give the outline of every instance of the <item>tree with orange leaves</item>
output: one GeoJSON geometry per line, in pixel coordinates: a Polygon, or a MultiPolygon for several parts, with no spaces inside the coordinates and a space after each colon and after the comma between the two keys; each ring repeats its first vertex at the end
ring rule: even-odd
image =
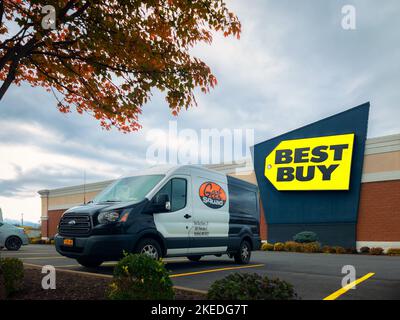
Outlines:
{"type": "Polygon", "coordinates": [[[183,108],[188,108],[196,104],[194,89],[199,88],[206,93],[218,83],[210,69],[204,62],[190,54],[189,49],[199,42],[212,43],[212,32],[221,32],[226,36],[232,35],[239,38],[242,26],[236,15],[229,11],[223,0],[150,0],[146,1],[126,0],[83,1],[75,0],[0,0],[0,101],[12,84],[18,85],[24,81],[34,86],[41,86],[54,93],[59,111],[67,113],[74,109],[79,113],[87,112],[100,121],[101,126],[107,129],[115,126],[124,133],[140,129],[138,118],[145,103],[150,99],[152,89],[156,88],[164,92],[171,112],[175,115],[183,108]],[[50,20],[48,8],[53,8],[55,21],[50,20]],[[42,23],[48,18],[47,24],[42,23]]]}

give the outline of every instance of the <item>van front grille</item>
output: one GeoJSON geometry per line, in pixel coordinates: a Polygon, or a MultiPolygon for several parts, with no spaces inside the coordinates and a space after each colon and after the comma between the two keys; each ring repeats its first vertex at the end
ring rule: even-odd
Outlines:
{"type": "Polygon", "coordinates": [[[91,230],[92,223],[91,222],[91,218],[88,214],[66,213],[61,219],[59,226],[59,234],[62,236],[77,236],[84,237],[89,235],[91,230]]]}

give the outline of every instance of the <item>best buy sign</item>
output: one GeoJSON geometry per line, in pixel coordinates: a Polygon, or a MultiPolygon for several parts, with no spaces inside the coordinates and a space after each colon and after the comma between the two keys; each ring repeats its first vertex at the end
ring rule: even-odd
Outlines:
{"type": "Polygon", "coordinates": [[[339,135],[282,141],[265,159],[265,177],[279,190],[348,190],[349,186],[351,166],[354,138],[354,134],[339,135]]]}

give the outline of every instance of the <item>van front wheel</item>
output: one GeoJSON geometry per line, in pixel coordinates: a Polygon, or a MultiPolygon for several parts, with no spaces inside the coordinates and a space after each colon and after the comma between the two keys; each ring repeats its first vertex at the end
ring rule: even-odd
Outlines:
{"type": "Polygon", "coordinates": [[[235,253],[234,258],[235,262],[239,264],[248,264],[250,260],[251,254],[251,247],[248,241],[244,240],[243,240],[240,245],[238,252],[235,253]]]}
{"type": "Polygon", "coordinates": [[[153,259],[156,260],[160,259],[162,257],[161,248],[157,241],[153,239],[149,238],[145,238],[140,241],[135,251],[140,254],[144,254],[147,255],[153,259]]]}

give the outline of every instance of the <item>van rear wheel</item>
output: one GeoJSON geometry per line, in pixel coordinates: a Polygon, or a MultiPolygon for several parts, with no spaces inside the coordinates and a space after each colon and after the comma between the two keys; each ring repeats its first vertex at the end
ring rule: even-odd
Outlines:
{"type": "Polygon", "coordinates": [[[239,264],[248,264],[250,260],[251,254],[251,247],[250,243],[246,240],[243,240],[240,245],[239,250],[239,251],[235,253],[234,258],[235,262],[239,264]]]}
{"type": "Polygon", "coordinates": [[[188,258],[189,260],[194,262],[198,262],[202,257],[201,255],[195,255],[193,256],[187,256],[187,260],[188,258]]]}
{"type": "Polygon", "coordinates": [[[79,264],[85,267],[90,268],[95,268],[99,266],[103,263],[103,261],[99,259],[87,258],[79,258],[77,259],[76,259],[79,264]]]}

